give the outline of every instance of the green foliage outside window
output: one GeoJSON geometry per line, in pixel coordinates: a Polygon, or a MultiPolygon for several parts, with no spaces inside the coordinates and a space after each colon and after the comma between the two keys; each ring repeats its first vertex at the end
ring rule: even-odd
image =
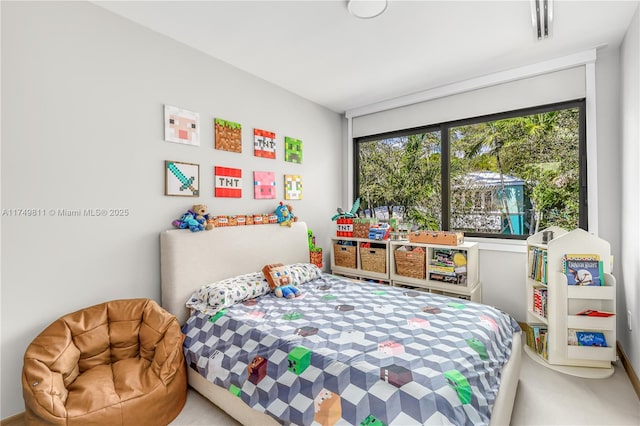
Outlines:
{"type": "Polygon", "coordinates": [[[452,229],[481,234],[528,235],[552,225],[573,229],[580,225],[580,106],[562,109],[547,109],[542,112],[487,121],[447,124],[404,135],[356,142],[359,163],[357,193],[365,210],[380,206],[400,206],[406,220],[421,229],[452,229]],[[443,176],[442,149],[448,149],[448,174],[443,176]],[[442,181],[446,184],[449,197],[443,197],[442,181]],[[447,134],[450,138],[443,142],[440,137],[447,134]],[[449,204],[443,207],[443,200],[449,198],[449,204]],[[443,225],[443,218],[449,218],[449,223],[443,225]],[[443,216],[443,208],[449,213],[443,216]]]}

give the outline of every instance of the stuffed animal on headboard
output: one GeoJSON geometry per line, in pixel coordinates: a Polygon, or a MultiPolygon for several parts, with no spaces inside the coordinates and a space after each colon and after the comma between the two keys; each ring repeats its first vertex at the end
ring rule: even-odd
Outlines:
{"type": "Polygon", "coordinates": [[[286,267],[286,266],[281,263],[269,264],[263,267],[262,271],[267,281],[277,297],[288,298],[293,298],[299,296],[301,293],[299,289],[292,284],[292,280],[286,267]]]}
{"type": "Polygon", "coordinates": [[[277,222],[282,226],[287,226],[291,227],[293,222],[297,222],[297,217],[294,216],[292,212],[292,207],[289,205],[285,205],[281,201],[275,211],[275,214],[277,218],[277,222]]]}

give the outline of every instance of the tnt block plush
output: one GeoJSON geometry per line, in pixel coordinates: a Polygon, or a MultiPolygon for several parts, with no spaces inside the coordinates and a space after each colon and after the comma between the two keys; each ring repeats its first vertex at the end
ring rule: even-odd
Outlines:
{"type": "Polygon", "coordinates": [[[312,352],[308,349],[302,346],[298,346],[291,351],[288,356],[288,370],[298,375],[305,371],[311,362],[311,356],[312,352]]]}

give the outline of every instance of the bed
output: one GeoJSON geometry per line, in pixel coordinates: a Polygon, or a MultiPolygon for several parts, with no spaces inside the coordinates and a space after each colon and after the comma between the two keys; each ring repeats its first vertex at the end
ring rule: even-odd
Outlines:
{"type": "Polygon", "coordinates": [[[509,424],[520,372],[520,332],[516,322],[509,316],[491,307],[457,299],[378,284],[355,281],[325,273],[314,275],[299,286],[304,296],[292,300],[280,299],[269,293],[228,306],[213,315],[188,309],[185,304],[206,285],[261,271],[264,265],[276,263],[305,268],[309,260],[307,227],[303,221],[290,226],[260,225],[216,228],[210,231],[194,233],[183,230],[169,230],[161,233],[162,306],[177,317],[183,326],[189,385],[244,425],[309,424],[355,424],[359,425],[406,424],[509,424]]]}

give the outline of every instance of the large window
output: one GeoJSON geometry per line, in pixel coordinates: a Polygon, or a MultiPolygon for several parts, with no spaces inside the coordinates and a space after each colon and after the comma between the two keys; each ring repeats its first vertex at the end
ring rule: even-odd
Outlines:
{"type": "Polygon", "coordinates": [[[460,230],[471,236],[492,236],[504,238],[523,238],[551,225],[567,228],[587,228],[585,130],[584,100],[569,102],[446,123],[415,129],[355,139],[355,195],[361,199],[361,207],[372,214],[390,215],[396,212],[403,216],[404,222],[421,229],[460,230]]]}

